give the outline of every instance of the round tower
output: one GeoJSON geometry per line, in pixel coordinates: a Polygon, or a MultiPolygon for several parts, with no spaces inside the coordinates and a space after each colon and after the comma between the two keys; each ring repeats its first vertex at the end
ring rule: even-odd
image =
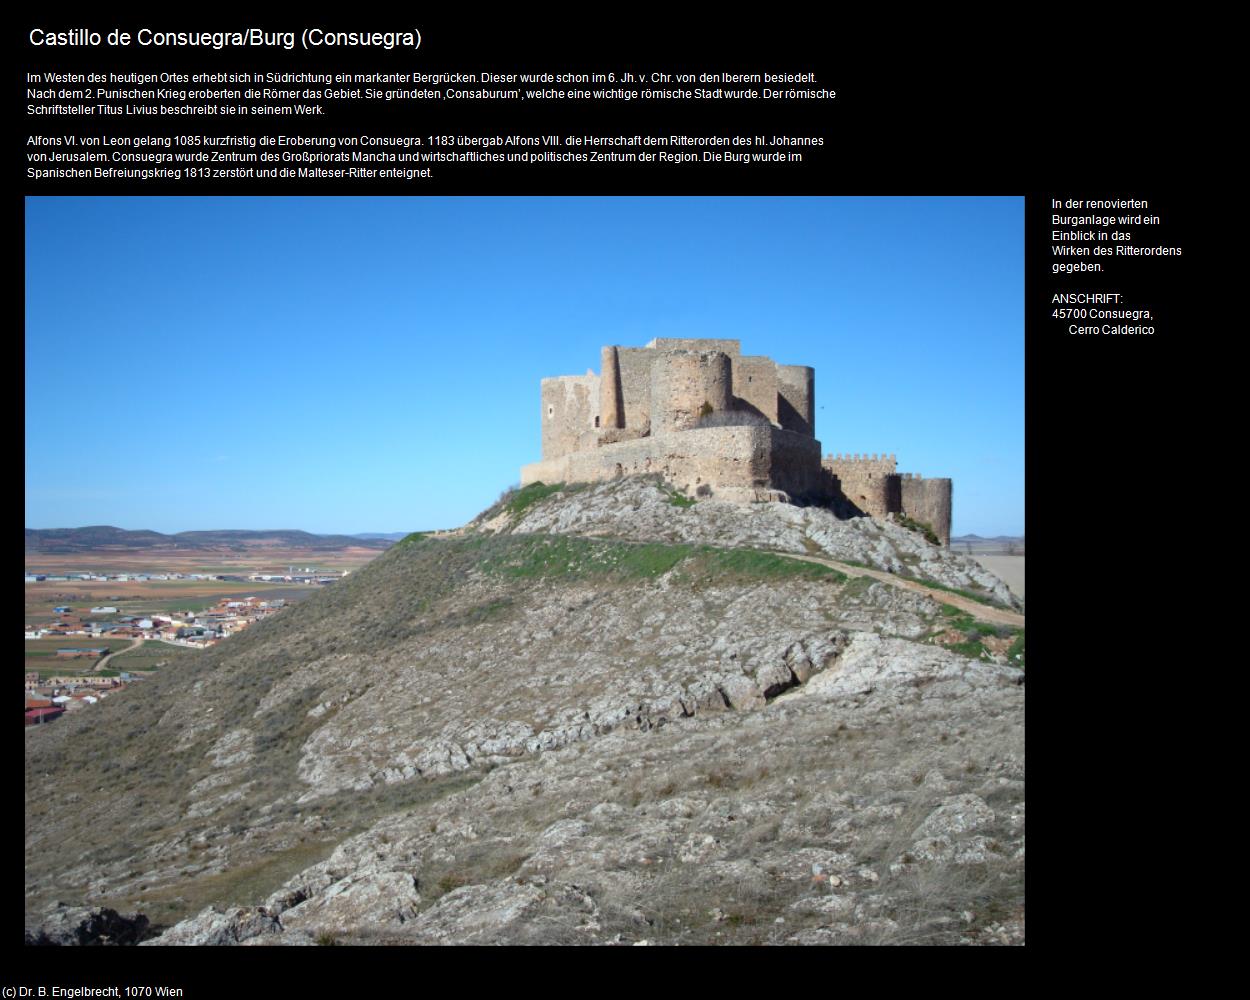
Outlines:
{"type": "Polygon", "coordinates": [[[697,427],[704,414],[731,409],[732,368],[729,356],[721,351],[670,351],[655,359],[651,374],[651,426],[653,435],[697,427]]]}
{"type": "Polygon", "coordinates": [[[613,346],[604,346],[601,352],[600,409],[602,429],[623,428],[625,425],[617,347],[613,346]]]}
{"type": "Polygon", "coordinates": [[[814,368],[806,366],[777,364],[778,393],[778,421],[784,429],[814,436],[814,368]]]}

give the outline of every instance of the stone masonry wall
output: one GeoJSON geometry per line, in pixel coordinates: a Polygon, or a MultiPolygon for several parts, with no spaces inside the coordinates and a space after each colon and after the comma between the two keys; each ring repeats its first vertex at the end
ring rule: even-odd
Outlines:
{"type": "Polygon", "coordinates": [[[620,378],[623,411],[626,428],[644,430],[649,429],[651,418],[650,392],[651,388],[651,368],[657,352],[647,348],[617,347],[617,361],[620,378]]]}
{"type": "Polygon", "coordinates": [[[732,359],[732,391],[735,398],[745,404],[743,408],[756,411],[774,423],[778,423],[778,387],[777,366],[773,360],[764,356],[741,356],[732,359]]]}
{"type": "Polygon", "coordinates": [[[601,349],[600,392],[600,429],[611,430],[625,428],[624,413],[621,396],[620,375],[617,359],[617,348],[613,346],[605,346],[601,349]]]}
{"type": "Polygon", "coordinates": [[[542,379],[541,387],[542,456],[545,461],[574,451],[595,447],[597,436],[596,419],[599,415],[600,393],[600,376],[591,374],[580,376],[567,376],[542,379]]]}
{"type": "MultiPolygon", "coordinates": [[[[652,426],[654,405],[653,394],[656,379],[666,382],[671,378],[663,369],[672,366],[673,359],[689,353],[718,352],[729,356],[731,369],[729,405],[722,407],[708,399],[718,409],[741,409],[755,412],[785,429],[814,436],[814,370],[806,366],[780,366],[767,356],[742,356],[738,339],[655,338],[644,348],[609,346],[603,347],[601,361],[601,401],[599,407],[603,429],[622,428],[634,434],[663,433],[664,429],[652,426]]],[[[629,436],[608,434],[608,440],[629,436]]]]}
{"type": "Polygon", "coordinates": [[[740,353],[740,341],[736,339],[698,338],[653,338],[644,348],[660,351],[675,350],[715,351],[723,352],[732,358],[736,358],[740,353]]]}
{"type": "Polygon", "coordinates": [[[898,483],[891,484],[890,477],[896,476],[896,461],[894,455],[874,455],[827,455],[822,461],[822,465],[837,477],[843,494],[849,501],[865,513],[875,517],[884,517],[887,513],[898,510],[898,483]]]}
{"type": "Polygon", "coordinates": [[[778,395],[778,421],[783,428],[815,437],[814,369],[808,366],[777,364],[776,368],[778,395]]]}
{"type": "Polygon", "coordinates": [[[952,480],[948,478],[925,479],[911,474],[904,474],[901,478],[901,496],[902,512],[916,521],[928,524],[938,536],[944,546],[949,547],[950,540],[952,509],[952,480]]]}
{"type": "Polygon", "coordinates": [[[694,429],[706,404],[716,413],[730,409],[732,372],[730,358],[722,352],[666,351],[659,355],[652,367],[651,406],[651,434],[663,434],[674,431],[694,429]]]}
{"type": "Polygon", "coordinates": [[[817,499],[821,484],[818,442],[802,435],[761,425],[693,429],[617,443],[525,466],[521,471],[522,486],[534,482],[594,482],[635,474],[659,474],[689,494],[721,496],[737,499],[763,498],[769,490],[781,490],[796,498],[817,499]]]}

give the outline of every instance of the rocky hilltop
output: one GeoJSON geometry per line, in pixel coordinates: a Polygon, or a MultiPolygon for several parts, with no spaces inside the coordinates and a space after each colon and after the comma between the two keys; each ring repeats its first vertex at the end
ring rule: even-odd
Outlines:
{"type": "Polygon", "coordinates": [[[781,504],[693,503],[656,481],[628,480],[582,488],[533,485],[504,499],[456,535],[408,537],[344,582],[91,710],[26,732],[26,903],[28,940],[87,944],[95,926],[143,945],[389,943],[1015,943],[1024,939],[1023,608],[995,576],[902,526],[781,504]]]}

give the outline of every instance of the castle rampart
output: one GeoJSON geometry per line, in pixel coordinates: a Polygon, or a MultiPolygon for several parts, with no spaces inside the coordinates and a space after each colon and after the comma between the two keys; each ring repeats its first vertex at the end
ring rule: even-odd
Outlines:
{"type": "Polygon", "coordinates": [[[821,493],[819,446],[814,439],[767,425],[695,428],[610,444],[586,451],[579,451],[522,467],[522,486],[534,482],[595,482],[631,475],[658,474],[689,495],[744,501],[772,499],[777,490],[795,498],[818,499],[821,493]]]}
{"type": "Polygon", "coordinates": [[[843,496],[858,510],[875,517],[883,517],[888,513],[900,510],[899,489],[895,476],[896,468],[895,455],[827,455],[822,464],[835,476],[843,496]]]}
{"type": "Polygon", "coordinates": [[[925,479],[913,473],[897,473],[894,454],[840,454],[825,456],[821,464],[833,477],[843,500],[859,511],[878,518],[896,512],[930,526],[945,546],[949,546],[952,502],[952,484],[950,479],[925,479]]]}

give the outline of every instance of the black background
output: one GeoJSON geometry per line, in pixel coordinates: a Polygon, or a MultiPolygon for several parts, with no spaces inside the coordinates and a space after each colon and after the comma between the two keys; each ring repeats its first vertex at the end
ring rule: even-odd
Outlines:
{"type": "MultiPolygon", "coordinates": [[[[1031,874],[1033,947],[1073,943],[1072,899],[1056,900],[1057,876],[1076,862],[1072,846],[1119,836],[1145,798],[1156,749],[1143,728],[1153,704],[1133,684],[1160,656],[1157,544],[1166,519],[1184,508],[1157,466],[1178,425],[1177,402],[1191,385],[1200,305],[1195,277],[1214,263],[1196,228],[1213,141],[1201,114],[1209,87],[1198,53],[1181,24],[1064,18],[1006,26],[975,18],[890,13],[872,22],[840,15],[821,21],[793,14],[779,9],[678,21],[668,12],[617,8],[596,14],[501,19],[486,12],[316,15],[307,10],[260,19],[204,12],[201,17],[143,16],[100,10],[87,17],[42,19],[33,11],[13,33],[12,94],[25,95],[25,73],[71,66],[79,70],[544,71],[811,71],[839,97],[826,103],[798,102],[462,103],[328,116],[317,124],[328,134],[671,133],[824,135],[827,144],[798,167],[721,170],[619,166],[437,166],[432,182],[342,186],[333,182],[213,182],[193,188],[196,194],[481,194],[1023,195],[1026,209],[1026,534],[1031,545],[1029,755],[1035,838],[1031,874]],[[416,24],[424,37],[420,50],[239,53],[168,49],[33,49],[25,39],[30,27],[134,30],[142,26],[220,31],[244,24],[297,32],[304,25],[377,30],[416,24]],[[1050,275],[1051,198],[1144,198],[1164,221],[1154,241],[1185,248],[1182,258],[1119,258],[1095,281],[1050,275]],[[1155,310],[1154,337],[1072,337],[1049,318],[1054,291],[1110,287],[1155,310]]],[[[414,970],[408,989],[435,989],[434,968],[459,970],[461,989],[525,969],[610,963],[650,976],[643,966],[683,961],[667,951],[490,958],[251,948],[191,954],[148,948],[73,953],[30,948],[11,956],[3,982],[176,983],[194,997],[245,991],[270,969],[332,970],[371,994],[378,986],[369,969],[414,970]]],[[[66,131],[263,133],[314,129],[314,119],[68,119],[26,117],[22,95],[8,162],[17,219],[23,195],[189,193],[186,185],[25,181],[25,137],[66,131]]],[[[1084,849],[1079,863],[1115,880],[1121,864],[1084,849]]],[[[732,969],[745,956],[717,953],[716,965],[732,969]]],[[[545,988],[580,988],[557,974],[545,988]]],[[[16,898],[7,940],[17,947],[16,898]]]]}

